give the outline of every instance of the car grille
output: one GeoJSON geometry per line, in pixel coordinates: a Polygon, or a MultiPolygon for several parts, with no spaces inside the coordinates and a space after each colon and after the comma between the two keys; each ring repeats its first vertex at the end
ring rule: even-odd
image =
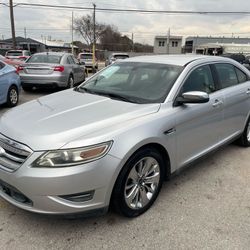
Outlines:
{"type": "Polygon", "coordinates": [[[0,134],[0,168],[5,170],[9,172],[12,172],[18,169],[32,153],[32,150],[30,149],[26,146],[7,138],[0,134]]]}

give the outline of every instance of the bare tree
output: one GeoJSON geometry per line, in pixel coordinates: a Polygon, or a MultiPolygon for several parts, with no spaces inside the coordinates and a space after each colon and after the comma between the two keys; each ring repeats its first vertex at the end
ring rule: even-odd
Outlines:
{"type": "MultiPolygon", "coordinates": [[[[74,30],[79,34],[80,34],[88,46],[90,47],[94,40],[94,34],[93,30],[94,30],[93,16],[88,14],[88,15],[77,18],[74,21],[74,30]]],[[[95,25],[96,35],[96,40],[100,40],[99,39],[102,33],[105,28],[105,25],[100,23],[96,23],[95,25]]]]}

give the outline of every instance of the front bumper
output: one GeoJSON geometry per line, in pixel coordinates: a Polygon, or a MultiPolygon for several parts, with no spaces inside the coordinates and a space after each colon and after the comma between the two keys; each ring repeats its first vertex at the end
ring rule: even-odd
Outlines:
{"type": "Polygon", "coordinates": [[[102,209],[104,210],[108,207],[112,191],[116,178],[117,167],[119,166],[120,160],[108,155],[96,161],[85,164],[72,167],[52,169],[46,168],[33,168],[29,165],[43,153],[40,152],[34,152],[19,169],[11,173],[0,168],[0,196],[12,204],[20,208],[33,212],[48,214],[70,214],[95,211],[102,209]],[[69,198],[84,194],[87,198],[83,201],[75,201],[69,198]]]}

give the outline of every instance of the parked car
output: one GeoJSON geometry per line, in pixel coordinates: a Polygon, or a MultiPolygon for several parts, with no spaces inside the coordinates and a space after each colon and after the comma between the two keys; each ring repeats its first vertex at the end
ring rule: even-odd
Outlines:
{"type": "Polygon", "coordinates": [[[240,53],[234,53],[232,54],[225,54],[221,56],[225,57],[230,58],[238,62],[244,66],[248,69],[250,69],[250,65],[249,61],[244,54],[240,53]]]}
{"type": "MultiPolygon", "coordinates": [[[[8,107],[13,107],[17,105],[19,97],[20,86],[21,86],[20,82],[20,78],[18,74],[16,69],[12,66],[8,65],[2,61],[0,61],[0,104],[7,103],[8,107]]],[[[1,146],[0,148],[0,156],[1,154],[1,146]]]]}
{"type": "Polygon", "coordinates": [[[95,59],[94,66],[93,63],[93,53],[85,52],[81,53],[78,54],[78,59],[80,63],[80,64],[85,65],[86,69],[91,71],[95,71],[98,70],[98,63],[96,57],[95,59]]]}
{"type": "Polygon", "coordinates": [[[31,53],[27,50],[10,50],[6,52],[5,56],[7,59],[16,60],[24,61],[28,59],[31,55],[31,53]]]}
{"type": "Polygon", "coordinates": [[[36,101],[26,103],[7,113],[0,119],[0,195],[9,202],[28,211],[50,214],[65,214],[83,212],[94,213],[106,211],[111,203],[117,211],[128,217],[138,216],[150,208],[159,194],[163,181],[176,171],[219,147],[237,139],[242,146],[250,146],[250,72],[240,64],[230,59],[212,56],[188,56],[182,55],[136,57],[115,63],[96,74],[78,87],[40,98],[36,101]]]}
{"type": "Polygon", "coordinates": [[[77,84],[82,83],[85,79],[85,67],[79,64],[72,54],[67,53],[55,52],[45,52],[43,53],[38,53],[33,55],[23,64],[18,67],[19,72],[21,79],[22,86],[24,90],[29,91],[34,87],[66,87],[71,88],[77,84]]]}
{"type": "Polygon", "coordinates": [[[129,55],[126,53],[114,53],[112,54],[111,54],[105,62],[105,66],[107,66],[113,63],[117,60],[121,60],[129,58],[129,55]]]}
{"type": "Polygon", "coordinates": [[[0,56],[0,60],[6,63],[7,64],[11,65],[17,68],[18,68],[18,64],[19,66],[22,62],[19,60],[14,60],[8,59],[1,55],[0,56]]]}

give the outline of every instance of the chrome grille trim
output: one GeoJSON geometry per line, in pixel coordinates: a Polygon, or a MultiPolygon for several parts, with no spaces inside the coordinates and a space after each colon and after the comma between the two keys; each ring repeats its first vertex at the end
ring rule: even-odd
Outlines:
{"type": "Polygon", "coordinates": [[[12,172],[18,169],[33,152],[31,149],[24,145],[20,143],[6,137],[1,134],[0,135],[0,168],[1,168],[6,171],[12,172]]]}

